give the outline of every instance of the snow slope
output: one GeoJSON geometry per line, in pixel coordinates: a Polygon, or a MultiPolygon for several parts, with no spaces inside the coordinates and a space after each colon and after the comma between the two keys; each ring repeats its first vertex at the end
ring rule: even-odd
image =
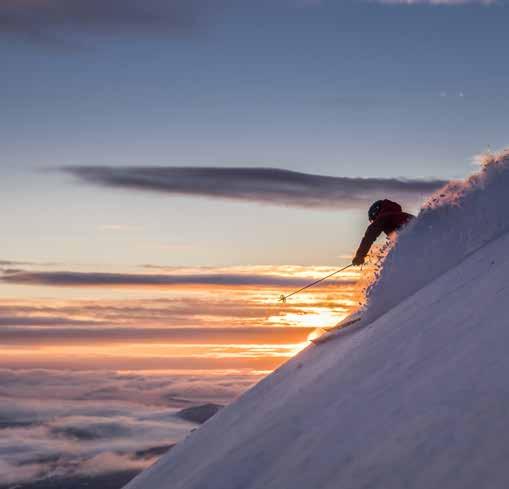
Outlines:
{"type": "MultiPolygon", "coordinates": [[[[128,485],[128,489],[311,489],[409,488],[494,489],[509,487],[509,371],[509,316],[506,301],[509,295],[509,236],[497,214],[501,226],[485,223],[494,230],[491,237],[473,247],[456,244],[462,261],[442,242],[444,253],[440,256],[438,243],[430,256],[442,258],[444,270],[434,269],[411,296],[402,289],[394,307],[384,311],[378,309],[374,322],[364,321],[344,331],[339,338],[319,346],[311,346],[219,413],[128,485]],[[454,266],[447,268],[446,255],[451,255],[454,266]]],[[[398,253],[394,250],[392,260],[399,262],[398,253]]],[[[391,274],[402,274],[400,270],[392,268],[391,274]]],[[[478,197],[489,206],[491,200],[478,197]]],[[[490,198],[507,198],[502,194],[490,198]]],[[[461,197],[468,200],[469,191],[461,197]]]]}
{"type": "Polygon", "coordinates": [[[390,248],[384,260],[381,274],[368,290],[366,315],[371,321],[443,273],[459,263],[472,253],[509,230],[508,210],[509,206],[509,150],[496,154],[486,154],[479,158],[480,170],[464,181],[453,181],[432,196],[411,225],[399,235],[396,244],[390,248]]]}

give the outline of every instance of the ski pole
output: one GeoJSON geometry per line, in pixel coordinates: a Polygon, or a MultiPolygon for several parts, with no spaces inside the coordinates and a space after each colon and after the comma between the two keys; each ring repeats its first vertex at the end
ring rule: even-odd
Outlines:
{"type": "Polygon", "coordinates": [[[350,264],[318,280],[303,287],[302,288],[287,295],[281,295],[279,299],[280,302],[285,303],[288,298],[296,294],[317,284],[343,271],[353,266],[353,264],[350,264]]]}

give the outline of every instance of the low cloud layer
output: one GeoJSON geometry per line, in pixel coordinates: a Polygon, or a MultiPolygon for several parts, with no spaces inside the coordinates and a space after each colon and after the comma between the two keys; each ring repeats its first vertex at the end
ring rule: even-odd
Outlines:
{"type": "Polygon", "coordinates": [[[85,474],[91,476],[130,470],[140,470],[154,462],[156,453],[184,438],[195,426],[176,417],[175,413],[182,407],[208,402],[228,403],[259,379],[261,375],[248,372],[212,373],[208,376],[187,374],[183,375],[169,374],[161,375],[123,374],[112,371],[80,372],[49,370],[0,370],[0,485],[27,482],[47,477],[70,478],[85,474]]]}
{"type": "Polygon", "coordinates": [[[413,201],[421,199],[446,184],[444,180],[429,180],[386,178],[351,178],[315,175],[274,168],[179,167],[114,167],[82,166],[80,167],[66,167],[61,170],[72,175],[83,182],[107,187],[169,194],[205,197],[297,207],[314,208],[346,209],[364,207],[378,198],[389,197],[406,201],[413,201]]]}

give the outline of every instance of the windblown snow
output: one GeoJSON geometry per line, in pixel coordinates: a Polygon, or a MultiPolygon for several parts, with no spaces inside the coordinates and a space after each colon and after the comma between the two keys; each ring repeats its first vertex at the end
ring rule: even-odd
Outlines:
{"type": "Polygon", "coordinates": [[[395,244],[388,252],[379,275],[367,292],[366,318],[373,320],[445,272],[462,262],[465,258],[491,241],[509,231],[508,205],[509,201],[509,150],[497,155],[487,154],[479,158],[480,170],[465,181],[453,181],[432,196],[411,225],[399,235],[395,244]]]}
{"type": "Polygon", "coordinates": [[[165,456],[125,487],[131,489],[310,489],[423,488],[471,489],[509,487],[509,351],[509,316],[506,302],[509,297],[509,220],[507,212],[509,197],[509,153],[487,157],[480,172],[464,182],[452,183],[426,203],[417,220],[403,232],[387,256],[381,274],[369,290],[364,319],[329,342],[319,346],[312,345],[204,424],[165,456]]]}

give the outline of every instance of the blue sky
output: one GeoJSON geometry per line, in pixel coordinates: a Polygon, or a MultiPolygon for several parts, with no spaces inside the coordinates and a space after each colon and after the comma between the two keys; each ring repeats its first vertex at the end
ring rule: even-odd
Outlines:
{"type": "Polygon", "coordinates": [[[489,147],[497,149],[507,144],[506,123],[509,66],[504,62],[507,43],[507,7],[502,3],[489,4],[431,5],[424,2],[408,5],[355,2],[219,2],[215,4],[149,1],[142,10],[138,2],[110,2],[108,10],[98,2],[71,1],[66,9],[60,0],[40,2],[46,9],[9,1],[0,11],[7,20],[0,23],[0,55],[3,61],[0,139],[3,151],[0,187],[7,202],[0,211],[4,229],[3,249],[8,259],[135,265],[151,259],[168,265],[309,264],[331,264],[354,250],[365,222],[365,209],[314,210],[156,194],[90,186],[48,168],[76,165],[270,167],[342,177],[456,178],[470,172],[472,156],[489,147]],[[155,15],[156,21],[144,22],[147,11],[155,15]]]}

